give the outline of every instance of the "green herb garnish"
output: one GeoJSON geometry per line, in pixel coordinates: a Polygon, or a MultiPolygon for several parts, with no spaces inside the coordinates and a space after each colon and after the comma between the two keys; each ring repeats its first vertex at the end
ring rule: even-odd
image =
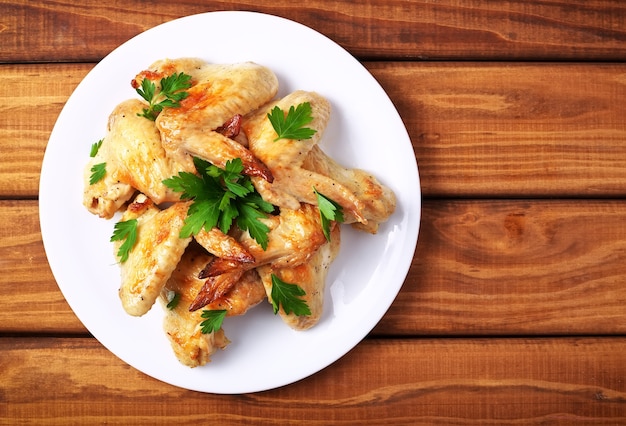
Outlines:
{"type": "Polygon", "coordinates": [[[200,323],[201,329],[201,333],[206,334],[211,333],[217,331],[221,328],[222,324],[227,312],[226,310],[204,310],[200,316],[206,319],[200,323]]]}
{"type": "Polygon", "coordinates": [[[167,309],[171,310],[175,309],[179,302],[181,297],[180,293],[174,292],[175,291],[171,291],[167,293],[168,298],[168,302],[166,306],[167,309]]]}
{"type": "Polygon", "coordinates": [[[314,129],[304,127],[312,121],[312,109],[309,102],[305,102],[295,106],[291,106],[287,114],[279,107],[275,106],[267,116],[277,134],[275,141],[282,139],[293,139],[297,140],[310,139],[317,131],[314,129]]]}
{"type": "Polygon", "coordinates": [[[198,174],[186,172],[181,172],[176,176],[162,181],[166,186],[181,193],[181,200],[193,200],[187,212],[187,216],[180,233],[182,239],[196,234],[203,228],[208,231],[217,226],[223,233],[227,233],[235,220],[239,228],[249,232],[251,236],[263,249],[267,249],[269,228],[259,220],[274,211],[274,206],[264,200],[255,190],[249,177],[242,174],[243,170],[243,162],[238,158],[227,162],[224,169],[219,168],[202,159],[195,157],[194,162],[198,174]]]}
{"type": "Polygon", "coordinates": [[[271,277],[272,284],[271,295],[271,301],[275,315],[279,311],[280,306],[287,315],[293,312],[296,316],[311,315],[311,311],[306,302],[300,297],[305,295],[306,293],[301,287],[296,284],[286,283],[274,274],[272,274],[271,277]]]}
{"type": "Polygon", "coordinates": [[[92,185],[103,179],[106,174],[106,163],[99,163],[91,167],[91,173],[89,182],[91,186],[92,185]]]}
{"type": "Polygon", "coordinates": [[[191,76],[182,72],[173,74],[160,80],[160,88],[158,91],[154,82],[146,78],[142,79],[141,87],[136,88],[137,93],[145,100],[149,103],[148,108],[144,108],[142,114],[137,114],[153,121],[165,107],[175,108],[180,107],[180,102],[189,95],[185,90],[191,87],[191,76]]]}
{"type": "Polygon", "coordinates": [[[91,145],[90,153],[90,157],[92,157],[92,158],[96,156],[102,144],[103,140],[104,139],[101,139],[95,143],[91,145]]]}
{"type": "Polygon", "coordinates": [[[322,227],[322,229],[327,241],[330,241],[330,221],[342,222],[344,221],[343,210],[342,206],[331,199],[318,192],[314,187],[313,190],[315,194],[316,194],[322,227]]]}
{"type": "Polygon", "coordinates": [[[131,219],[127,221],[121,221],[115,224],[114,228],[114,232],[110,240],[111,242],[116,241],[123,241],[117,252],[117,256],[120,257],[120,262],[123,263],[128,259],[130,251],[132,250],[137,238],[137,230],[138,224],[137,219],[131,219]]]}

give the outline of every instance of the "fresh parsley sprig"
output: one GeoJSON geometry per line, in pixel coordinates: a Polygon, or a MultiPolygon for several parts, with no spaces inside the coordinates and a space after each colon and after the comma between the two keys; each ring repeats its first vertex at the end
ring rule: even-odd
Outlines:
{"type": "Polygon", "coordinates": [[[269,228],[259,220],[274,211],[274,206],[264,200],[255,190],[249,177],[242,174],[243,166],[241,159],[237,158],[227,162],[224,169],[219,168],[202,159],[195,157],[194,164],[198,174],[186,172],[181,172],[176,176],[163,181],[164,185],[181,193],[181,200],[193,200],[188,209],[186,218],[180,234],[181,238],[186,238],[192,235],[196,235],[202,228],[209,230],[217,226],[222,232],[227,233],[235,221],[240,229],[249,232],[251,236],[263,249],[267,249],[269,228]]]}
{"type": "Polygon", "coordinates": [[[301,287],[296,284],[286,283],[273,273],[271,276],[272,285],[271,294],[271,301],[274,314],[278,313],[280,306],[283,310],[287,315],[293,312],[296,316],[311,315],[310,309],[305,300],[304,301],[301,297],[307,294],[301,287]]]}
{"type": "Polygon", "coordinates": [[[174,108],[180,107],[180,102],[190,94],[184,90],[191,87],[191,76],[182,72],[179,73],[175,73],[160,80],[160,87],[158,90],[156,84],[151,80],[145,77],[141,83],[141,87],[136,88],[137,93],[145,100],[149,103],[148,108],[144,108],[142,114],[137,114],[153,121],[165,107],[174,108]]]}
{"type": "MultiPolygon", "coordinates": [[[[103,179],[106,174],[106,163],[105,162],[101,163],[95,164],[90,169],[91,173],[89,181],[90,185],[92,185],[103,179]]],[[[96,156],[103,142],[103,139],[100,140],[92,144],[90,150],[90,157],[92,158],[96,156]]]]}
{"type": "Polygon", "coordinates": [[[117,252],[117,256],[120,257],[120,262],[123,263],[128,260],[129,254],[135,244],[137,237],[137,230],[138,224],[137,219],[129,219],[131,220],[117,222],[114,227],[114,232],[110,240],[111,242],[116,241],[123,241],[117,252]]]}
{"type": "Polygon", "coordinates": [[[99,163],[92,166],[90,170],[91,172],[89,183],[92,185],[98,182],[103,179],[106,174],[106,163],[102,162],[104,163],[99,163]]]}
{"type": "Polygon", "coordinates": [[[310,139],[317,131],[314,129],[304,127],[313,120],[311,106],[309,102],[304,102],[295,107],[291,106],[286,115],[280,107],[276,106],[267,114],[269,120],[277,134],[275,141],[282,139],[293,139],[297,140],[310,139]]]}
{"type": "Polygon", "coordinates": [[[217,331],[221,328],[222,324],[228,310],[204,310],[200,316],[206,319],[200,323],[201,329],[201,333],[208,334],[217,331]]]}
{"type": "Polygon", "coordinates": [[[327,241],[331,241],[330,232],[330,221],[342,222],[344,221],[343,210],[342,206],[331,199],[318,192],[314,187],[313,190],[317,198],[318,208],[320,212],[320,216],[322,227],[322,229],[327,241]]]}
{"type": "Polygon", "coordinates": [[[100,140],[96,142],[91,145],[90,153],[90,157],[92,157],[92,158],[96,156],[103,142],[103,139],[100,139],[100,140]]]}

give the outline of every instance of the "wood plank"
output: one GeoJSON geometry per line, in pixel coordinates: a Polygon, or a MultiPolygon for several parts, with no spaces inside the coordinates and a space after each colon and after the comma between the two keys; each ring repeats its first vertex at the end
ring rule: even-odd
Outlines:
{"type": "MultiPolygon", "coordinates": [[[[626,201],[534,201],[426,200],[423,205],[423,219],[415,258],[403,287],[393,305],[373,332],[376,336],[403,335],[545,335],[626,334],[626,269],[623,264],[626,253],[626,201]]],[[[0,260],[0,298],[4,301],[0,314],[0,332],[49,332],[84,333],[85,329],[73,315],[58,289],[46,260],[39,231],[36,201],[0,201],[0,260]]]]}
{"type": "Polygon", "coordinates": [[[626,269],[623,262],[626,256],[626,203],[622,201],[597,202],[580,200],[562,201],[443,201],[424,202],[422,223],[416,254],[406,282],[391,308],[378,326],[377,332],[427,335],[535,335],[626,334],[626,269]]]}
{"type": "MultiPolygon", "coordinates": [[[[473,63],[378,63],[368,62],[367,66],[389,94],[407,125],[419,165],[423,195],[427,197],[582,197],[622,197],[626,192],[626,121],[623,116],[622,101],[626,96],[626,64],[513,64],[473,63]]],[[[0,151],[7,154],[0,157],[0,197],[33,197],[37,196],[40,165],[50,132],[65,101],[93,64],[0,66],[0,78],[11,83],[0,87],[0,151]]]]}
{"type": "Polygon", "coordinates": [[[0,300],[6,308],[0,309],[0,332],[11,332],[44,333],[48,332],[65,333],[85,333],[86,330],[70,309],[58,287],[48,264],[43,245],[39,225],[38,205],[36,201],[22,201],[0,200],[0,300]]]}
{"type": "Polygon", "coordinates": [[[579,64],[411,63],[369,63],[368,67],[380,82],[396,105],[409,130],[418,162],[423,192],[426,196],[449,197],[621,197],[626,193],[626,121],[620,104],[626,93],[626,66],[622,64],[579,64]]]}
{"type": "MultiPolygon", "coordinates": [[[[379,424],[409,425],[420,424],[564,424],[618,424],[626,422],[626,364],[623,359],[626,343],[625,338],[545,339],[480,339],[366,340],[337,362],[319,373],[289,386],[256,394],[232,395],[211,395],[175,388],[146,376],[123,363],[92,339],[43,339],[0,338],[0,366],[3,372],[0,381],[0,422],[10,424],[18,419],[23,423],[52,424],[84,423],[135,424],[148,421],[152,424],[195,424],[214,419],[225,425],[249,424],[268,425],[306,421],[307,425],[343,424],[348,425],[379,424]]],[[[217,364],[206,368],[220,368],[217,364]]]]}
{"type": "Polygon", "coordinates": [[[365,2],[343,1],[339,2],[309,1],[303,4],[282,0],[276,0],[269,4],[254,2],[212,2],[208,4],[198,1],[159,3],[158,7],[140,0],[131,0],[111,6],[94,0],[77,3],[69,1],[41,3],[0,1],[0,10],[3,48],[0,52],[0,62],[65,61],[97,61],[126,40],[151,27],[182,16],[210,11],[234,9],[257,11],[282,16],[304,24],[330,37],[356,56],[363,58],[441,59],[590,60],[624,60],[626,56],[626,9],[620,0],[556,0],[544,2],[505,1],[496,3],[486,0],[480,0],[469,3],[457,0],[425,1],[373,0],[365,2]]]}
{"type": "Polygon", "coordinates": [[[17,197],[35,197],[38,193],[40,171],[46,145],[57,118],[68,98],[93,65],[58,65],[41,64],[39,65],[22,65],[0,66],[0,77],[5,84],[0,85],[0,151],[2,155],[0,161],[0,196],[17,197]]]}

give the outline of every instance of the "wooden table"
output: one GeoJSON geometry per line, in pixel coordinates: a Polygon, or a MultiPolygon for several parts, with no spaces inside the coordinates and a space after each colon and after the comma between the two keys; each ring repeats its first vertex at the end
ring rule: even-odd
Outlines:
{"type": "Polygon", "coordinates": [[[36,2],[0,0],[0,336],[0,423],[5,424],[290,424],[439,424],[626,424],[626,5],[621,0],[475,1],[452,0],[337,2],[210,2],[74,1],[36,2]],[[271,391],[240,395],[212,395],[179,389],[146,376],[120,361],[89,334],[67,305],[49,269],[41,239],[38,214],[38,183],[43,152],[58,114],[77,84],[102,57],[126,40],[155,25],[185,15],[225,9],[253,10],[282,16],[305,24],[332,38],[359,59],[381,83],[400,112],[411,137],[422,180],[423,214],[417,251],[404,286],[388,313],[364,341],[334,364],[305,380],[271,391]]]}

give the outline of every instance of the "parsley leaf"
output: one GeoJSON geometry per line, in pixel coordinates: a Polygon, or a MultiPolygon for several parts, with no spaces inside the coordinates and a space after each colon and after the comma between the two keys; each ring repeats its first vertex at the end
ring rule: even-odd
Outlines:
{"type": "Polygon", "coordinates": [[[117,252],[117,256],[120,257],[120,262],[123,263],[128,259],[130,251],[132,250],[137,238],[137,228],[138,224],[137,219],[131,219],[127,221],[121,221],[115,224],[114,228],[114,232],[110,240],[111,242],[116,241],[123,241],[117,252]]]}
{"type": "Polygon", "coordinates": [[[239,212],[240,214],[237,218],[237,224],[239,228],[245,231],[248,231],[250,235],[264,250],[266,249],[269,241],[268,234],[270,230],[268,226],[258,219],[266,217],[263,211],[258,209],[255,203],[243,203],[239,205],[239,212]]]}
{"type": "Polygon", "coordinates": [[[175,73],[161,80],[161,91],[170,101],[177,102],[185,99],[189,94],[181,91],[191,87],[191,75],[181,72],[177,74],[175,73]]]}
{"type": "Polygon", "coordinates": [[[322,229],[327,241],[330,241],[330,221],[342,222],[344,221],[343,210],[342,206],[331,199],[318,192],[314,187],[313,190],[315,194],[316,194],[322,227],[322,229]]]}
{"type": "Polygon", "coordinates": [[[191,87],[191,76],[182,72],[180,72],[161,79],[160,84],[160,88],[158,91],[154,82],[146,78],[142,79],[141,87],[136,88],[137,93],[145,100],[149,103],[149,107],[144,109],[142,114],[137,114],[153,121],[154,121],[160,112],[166,107],[175,108],[180,107],[180,102],[190,94],[184,90],[191,87]]]}
{"type": "Polygon", "coordinates": [[[213,200],[202,197],[199,197],[194,199],[193,203],[189,206],[183,227],[181,228],[180,235],[181,238],[187,238],[193,235],[197,235],[203,227],[208,231],[216,226],[220,215],[219,204],[213,200]]]}
{"type": "Polygon", "coordinates": [[[206,334],[211,333],[220,329],[227,312],[226,310],[204,310],[201,317],[206,319],[200,323],[201,329],[201,333],[206,334]]]}
{"type": "Polygon", "coordinates": [[[103,139],[100,139],[99,141],[93,144],[92,145],[90,151],[90,157],[92,157],[92,158],[96,156],[99,150],[101,145],[102,145],[103,139]]]}
{"type": "Polygon", "coordinates": [[[275,106],[267,115],[269,120],[277,134],[275,141],[282,139],[294,139],[298,140],[309,139],[318,131],[314,129],[303,127],[313,121],[311,104],[308,101],[295,106],[291,106],[287,114],[279,107],[275,106]]]}
{"type": "Polygon", "coordinates": [[[181,194],[180,196],[181,200],[187,200],[192,199],[205,190],[205,183],[202,177],[190,172],[186,172],[182,171],[175,177],[170,178],[163,181],[164,185],[181,194]]]}
{"type": "Polygon", "coordinates": [[[242,160],[239,157],[235,159],[227,162],[224,169],[221,169],[213,165],[209,165],[207,168],[207,174],[215,178],[220,178],[223,182],[228,190],[239,197],[243,197],[255,190],[250,179],[241,179],[244,168],[242,160]]]}
{"type": "Polygon", "coordinates": [[[163,181],[164,185],[181,194],[181,199],[192,200],[180,234],[181,238],[186,238],[192,235],[196,235],[203,228],[207,230],[217,226],[222,232],[227,233],[235,221],[242,230],[247,230],[253,238],[263,249],[267,248],[269,228],[259,220],[274,211],[274,206],[264,200],[255,190],[249,177],[241,174],[243,170],[243,163],[239,158],[228,161],[223,169],[215,166],[206,161],[196,157],[193,162],[198,173],[181,172],[176,176],[163,181]]]}
{"type": "Polygon", "coordinates": [[[281,306],[286,314],[293,312],[296,316],[311,315],[310,309],[305,301],[300,298],[306,294],[301,287],[295,284],[287,283],[283,281],[273,273],[271,276],[272,283],[271,296],[271,301],[275,315],[281,306]]]}
{"type": "Polygon", "coordinates": [[[92,173],[91,173],[89,182],[91,186],[92,185],[103,179],[106,174],[106,163],[98,163],[100,164],[96,164],[90,169],[92,173]]]}
{"type": "Polygon", "coordinates": [[[166,306],[167,309],[171,310],[175,309],[179,302],[181,297],[180,293],[175,292],[173,291],[169,291],[167,295],[168,299],[168,302],[166,306]]]}

